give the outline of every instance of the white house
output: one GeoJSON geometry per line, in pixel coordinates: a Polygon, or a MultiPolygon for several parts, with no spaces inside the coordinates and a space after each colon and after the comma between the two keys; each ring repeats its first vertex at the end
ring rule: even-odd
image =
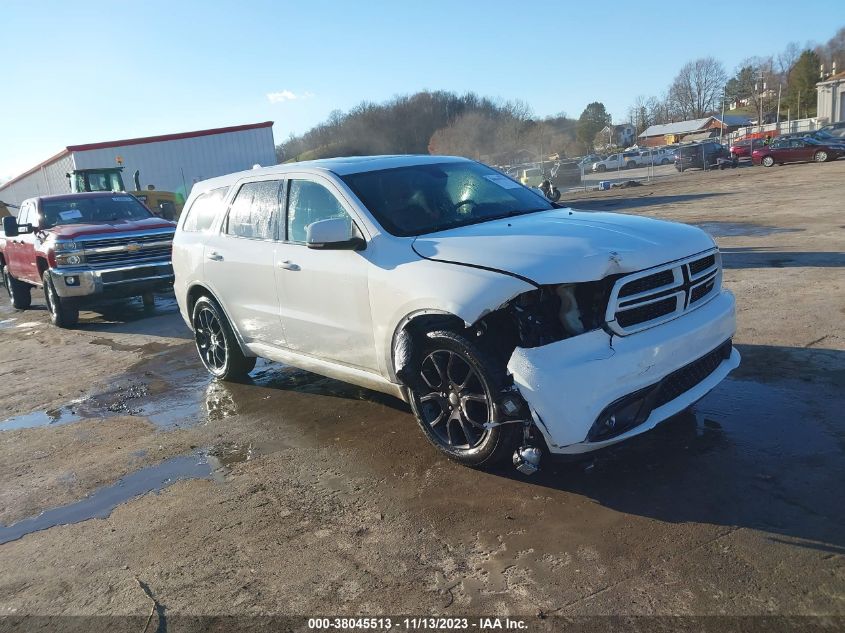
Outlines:
{"type": "Polygon", "coordinates": [[[828,77],[824,80],[817,83],[817,117],[821,123],[834,123],[845,121],[845,72],[839,72],[828,77]]]}

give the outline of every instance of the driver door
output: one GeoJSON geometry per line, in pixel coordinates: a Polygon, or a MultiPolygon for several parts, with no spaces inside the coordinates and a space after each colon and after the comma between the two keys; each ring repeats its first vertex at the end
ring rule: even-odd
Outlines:
{"type": "Polygon", "coordinates": [[[309,249],[306,245],[307,227],[317,221],[334,218],[347,218],[354,226],[354,214],[330,181],[313,175],[292,176],[287,183],[285,223],[280,229],[285,240],[278,244],[275,269],[282,321],[288,348],[300,353],[370,371],[378,371],[374,340],[368,283],[369,262],[366,251],[309,249]]]}

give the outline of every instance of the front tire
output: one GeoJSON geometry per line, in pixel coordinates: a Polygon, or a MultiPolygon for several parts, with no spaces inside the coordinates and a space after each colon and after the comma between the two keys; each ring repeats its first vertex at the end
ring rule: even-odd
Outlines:
{"type": "Polygon", "coordinates": [[[820,150],[815,153],[814,158],[815,162],[827,162],[829,157],[828,153],[826,151],[820,150]]]}
{"type": "Polygon", "coordinates": [[[774,159],[770,156],[765,156],[762,160],[761,162],[763,166],[768,167],[772,167],[775,163],[774,159]]]}
{"type": "Polygon", "coordinates": [[[599,173],[604,173],[606,170],[606,166],[604,165],[598,165],[597,169],[595,170],[599,173]]]}
{"type": "Polygon", "coordinates": [[[211,375],[220,380],[227,381],[238,381],[244,379],[256,364],[256,358],[244,356],[231,326],[219,305],[208,296],[201,296],[193,307],[192,318],[196,347],[203,364],[211,375]]]}
{"type": "Polygon", "coordinates": [[[52,324],[61,328],[73,328],[78,322],[79,314],[79,310],[73,299],[59,297],[54,285],[51,274],[49,270],[44,272],[42,277],[44,292],[52,324]]]}
{"type": "Polygon", "coordinates": [[[483,352],[465,337],[450,331],[435,331],[427,334],[416,357],[409,381],[410,402],[421,429],[431,443],[451,459],[472,467],[492,467],[510,458],[518,442],[521,424],[508,424],[485,429],[485,423],[500,421],[501,415],[496,401],[506,379],[505,368],[491,362],[483,352]]]}
{"type": "Polygon", "coordinates": [[[19,310],[27,310],[31,305],[31,291],[32,287],[28,284],[15,279],[7,270],[4,273],[4,282],[13,307],[19,310]]]}

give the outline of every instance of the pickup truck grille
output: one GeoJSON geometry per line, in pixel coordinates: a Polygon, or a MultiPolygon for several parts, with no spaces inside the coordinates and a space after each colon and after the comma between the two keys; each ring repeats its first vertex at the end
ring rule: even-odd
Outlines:
{"type": "Polygon", "coordinates": [[[88,239],[84,238],[76,240],[80,247],[84,252],[86,263],[95,268],[101,268],[128,265],[145,262],[170,260],[172,251],[173,229],[152,233],[136,234],[88,239]]]}
{"type": "Polygon", "coordinates": [[[607,308],[606,321],[613,332],[620,335],[626,335],[663,323],[703,304],[720,290],[721,282],[721,258],[717,249],[713,251],[620,278],[614,285],[607,308]]]}

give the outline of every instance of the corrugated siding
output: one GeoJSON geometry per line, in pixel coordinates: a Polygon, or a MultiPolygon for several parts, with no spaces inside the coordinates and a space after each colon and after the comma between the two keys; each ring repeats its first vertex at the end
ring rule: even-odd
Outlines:
{"type": "Polygon", "coordinates": [[[18,205],[25,199],[36,196],[65,193],[70,192],[70,184],[65,174],[74,169],[74,158],[72,154],[63,157],[49,164],[42,167],[37,171],[20,180],[0,189],[0,200],[11,204],[18,205]]]}
{"type": "Polygon", "coordinates": [[[115,166],[118,155],[122,157],[124,168],[123,176],[125,185],[129,190],[134,188],[132,176],[136,169],[140,171],[140,178],[142,187],[152,184],[159,190],[180,192],[187,196],[193,184],[201,180],[251,168],[255,163],[268,167],[276,163],[274,142],[271,127],[267,127],[191,138],[74,152],[77,169],[115,166]]]}

